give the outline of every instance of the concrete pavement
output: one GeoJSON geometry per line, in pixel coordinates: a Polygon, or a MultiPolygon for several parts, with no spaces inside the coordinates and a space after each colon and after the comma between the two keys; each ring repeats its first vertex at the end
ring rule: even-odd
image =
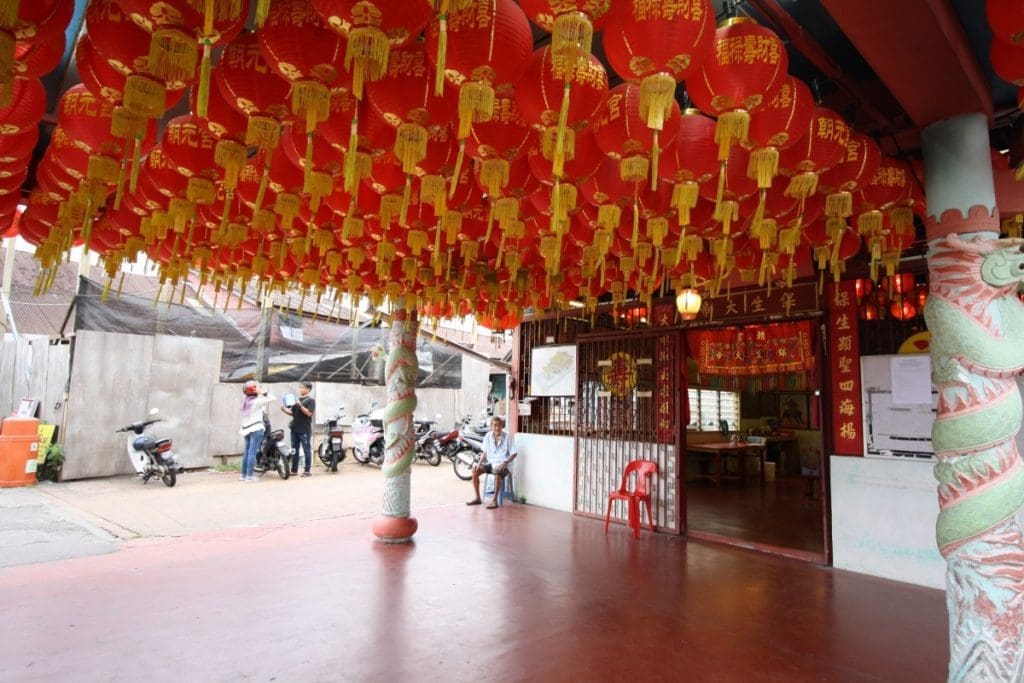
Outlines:
{"type": "MultiPolygon", "coordinates": [[[[233,529],[298,523],[340,517],[364,517],[371,520],[380,510],[383,486],[380,468],[347,460],[334,475],[316,463],[311,477],[290,477],[286,482],[271,472],[255,483],[239,482],[237,472],[196,471],[179,474],[177,486],[168,488],[155,479],[144,485],[134,476],[40,484],[35,487],[0,490],[0,567],[56,560],[110,552],[132,539],[182,536],[233,529]]],[[[438,468],[417,462],[412,469],[412,511],[460,502],[471,497],[471,485],[456,478],[447,459],[438,468]]]]}

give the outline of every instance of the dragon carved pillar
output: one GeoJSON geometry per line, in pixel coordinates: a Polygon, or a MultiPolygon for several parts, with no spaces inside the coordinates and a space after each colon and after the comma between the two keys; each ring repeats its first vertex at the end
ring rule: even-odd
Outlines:
{"type": "Polygon", "coordinates": [[[948,675],[951,681],[1024,681],[1024,468],[1015,441],[1022,419],[1022,398],[1015,378],[1024,368],[1024,307],[1016,295],[1024,274],[1024,240],[999,239],[999,216],[995,204],[986,116],[972,113],[937,123],[924,130],[928,214],[930,293],[925,309],[926,324],[931,332],[932,379],[939,392],[938,414],[932,431],[940,512],[937,524],[937,546],[947,562],[947,602],[950,624],[950,659],[948,675]]]}
{"type": "Polygon", "coordinates": [[[417,403],[415,389],[418,373],[418,364],[415,351],[418,324],[415,311],[408,313],[399,300],[392,318],[390,337],[390,348],[385,367],[385,379],[389,398],[384,414],[385,457],[382,470],[385,478],[382,514],[374,521],[372,529],[379,541],[386,543],[404,543],[410,541],[418,527],[417,521],[410,516],[411,467],[415,453],[414,414],[417,403]]]}

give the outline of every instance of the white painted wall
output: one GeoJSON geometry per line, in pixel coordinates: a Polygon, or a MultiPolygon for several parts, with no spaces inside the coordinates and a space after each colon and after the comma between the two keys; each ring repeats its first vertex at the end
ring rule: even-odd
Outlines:
{"type": "Polygon", "coordinates": [[[570,437],[516,433],[515,440],[518,454],[514,467],[514,481],[516,498],[526,498],[528,504],[568,512],[572,512],[574,438],[570,437]]]}
{"type": "Polygon", "coordinates": [[[939,553],[935,539],[935,526],[939,510],[935,481],[930,463],[843,456],[831,456],[831,482],[833,565],[838,568],[944,590],[946,564],[939,553]]]}

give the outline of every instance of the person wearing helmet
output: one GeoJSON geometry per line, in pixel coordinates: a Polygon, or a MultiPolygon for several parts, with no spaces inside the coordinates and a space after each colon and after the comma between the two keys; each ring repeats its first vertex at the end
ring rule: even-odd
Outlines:
{"type": "Polygon", "coordinates": [[[249,380],[243,386],[244,397],[241,407],[241,425],[240,434],[245,438],[245,446],[242,463],[241,480],[249,482],[257,481],[253,471],[258,452],[265,430],[264,423],[265,409],[267,405],[275,400],[256,380],[249,380]]]}

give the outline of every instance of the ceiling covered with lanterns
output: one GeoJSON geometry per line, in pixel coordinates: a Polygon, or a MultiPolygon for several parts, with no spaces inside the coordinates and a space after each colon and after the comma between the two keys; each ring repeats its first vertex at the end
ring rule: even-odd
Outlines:
{"type": "Polygon", "coordinates": [[[1005,44],[995,49],[984,3],[973,0],[747,0],[743,2],[696,0],[355,0],[0,0],[0,98],[0,218],[33,245],[44,268],[54,268],[71,245],[82,244],[101,254],[109,276],[144,252],[173,286],[190,277],[228,287],[324,294],[366,294],[377,306],[389,299],[430,318],[472,315],[491,329],[514,327],[525,312],[653,296],[689,285],[713,294],[726,285],[792,281],[822,270],[837,278],[854,267],[873,276],[894,270],[919,238],[924,201],[919,131],[934,121],[961,113],[984,111],[991,119],[994,148],[1020,151],[1016,82],[1024,83],[1024,62],[1008,17],[1005,44]]]}

